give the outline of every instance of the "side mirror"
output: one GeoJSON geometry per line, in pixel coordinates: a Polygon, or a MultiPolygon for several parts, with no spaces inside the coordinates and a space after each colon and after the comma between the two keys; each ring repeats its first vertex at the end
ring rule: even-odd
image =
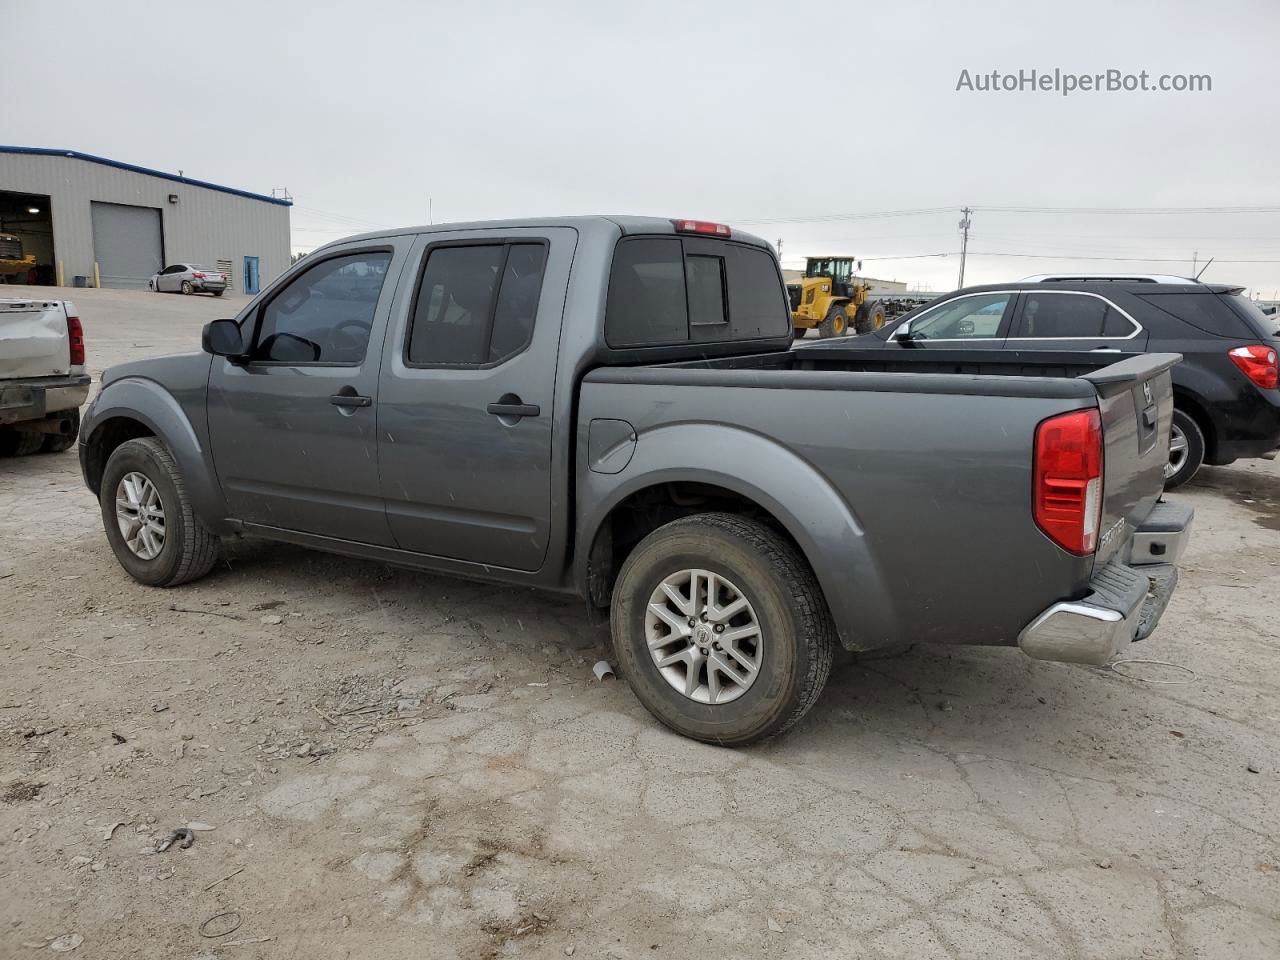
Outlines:
{"type": "Polygon", "coordinates": [[[910,333],[911,321],[906,321],[899,326],[891,335],[891,339],[907,339],[910,333]]]}
{"type": "Polygon", "coordinates": [[[243,337],[240,326],[232,319],[219,319],[206,324],[202,333],[202,350],[215,356],[222,356],[235,360],[244,357],[243,337]]]}

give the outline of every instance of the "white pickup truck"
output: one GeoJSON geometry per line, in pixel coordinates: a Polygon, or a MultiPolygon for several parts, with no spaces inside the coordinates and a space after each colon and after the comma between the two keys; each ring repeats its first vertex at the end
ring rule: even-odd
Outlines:
{"type": "Polygon", "coordinates": [[[60,452],[69,449],[76,441],[80,421],[79,408],[89,394],[90,378],[85,369],[85,348],[82,324],[71,301],[0,298],[0,455],[24,455],[39,451],[60,452]]]}

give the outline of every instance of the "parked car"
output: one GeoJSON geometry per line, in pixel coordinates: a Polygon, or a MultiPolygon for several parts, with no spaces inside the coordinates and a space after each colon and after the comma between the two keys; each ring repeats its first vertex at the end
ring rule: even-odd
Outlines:
{"type": "Polygon", "coordinates": [[[59,452],[69,449],[76,441],[80,421],[79,408],[88,397],[90,378],[85,369],[85,345],[81,321],[71,301],[19,299],[0,299],[0,455],[24,455],[40,451],[59,452]]]}
{"type": "Polygon", "coordinates": [[[228,278],[226,274],[203,266],[185,263],[178,263],[166,267],[150,279],[149,288],[157,292],[178,292],[188,295],[198,292],[207,292],[216,297],[221,297],[228,285],[228,278]]]}
{"type": "Polygon", "coordinates": [[[1098,664],[1154,629],[1172,590],[1192,511],[1159,501],[1173,404],[1169,371],[1177,355],[1073,355],[1083,375],[1066,376],[1031,357],[975,377],[939,370],[926,352],[907,353],[907,373],[865,372],[882,350],[792,351],[790,313],[778,261],[764,240],[700,221],[594,217],[434,226],[365,235],[326,246],[292,267],[235,317],[206,325],[202,352],[113,366],[86,418],[79,451],[85,482],[100,500],[106,536],[122,567],[140,583],[172,587],[210,572],[221,539],[243,533],[426,570],[576,593],[612,623],[614,662],[645,706],[675,731],[716,744],[740,745],[783,731],[806,713],[826,682],[835,644],[862,651],[916,640],[1017,646],[1034,658],[1098,664]]]}
{"type": "Polygon", "coordinates": [[[1186,278],[1160,275],[1040,275],[1014,283],[969,287],[944,295],[873,334],[855,339],[860,346],[895,350],[916,349],[943,350],[960,354],[982,351],[1086,350],[1101,353],[1180,353],[1184,360],[1172,370],[1175,404],[1166,487],[1172,489],[1190,481],[1202,464],[1221,465],[1252,457],[1274,458],[1280,445],[1280,395],[1277,360],[1280,349],[1280,318],[1263,315],[1238,286],[1200,283],[1186,278]]]}

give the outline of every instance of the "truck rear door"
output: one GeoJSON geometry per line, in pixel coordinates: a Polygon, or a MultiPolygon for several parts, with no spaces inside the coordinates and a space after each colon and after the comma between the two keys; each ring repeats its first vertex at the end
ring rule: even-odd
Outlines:
{"type": "Polygon", "coordinates": [[[417,553],[523,571],[540,569],[548,547],[552,514],[552,419],[562,315],[577,234],[571,227],[434,232],[416,240],[383,357],[378,413],[379,463],[387,517],[397,546],[417,553]]]}
{"type": "Polygon", "coordinates": [[[0,299],[0,379],[64,376],[70,374],[70,352],[67,317],[61,301],[0,299]]]}
{"type": "Polygon", "coordinates": [[[1084,375],[1096,388],[1103,432],[1103,484],[1101,513],[1095,566],[1103,565],[1120,551],[1135,529],[1145,520],[1164,490],[1164,466],[1168,462],[1170,430],[1174,405],[1170,369],[1182,358],[1176,354],[1148,354],[1133,357],[1084,375]]]}

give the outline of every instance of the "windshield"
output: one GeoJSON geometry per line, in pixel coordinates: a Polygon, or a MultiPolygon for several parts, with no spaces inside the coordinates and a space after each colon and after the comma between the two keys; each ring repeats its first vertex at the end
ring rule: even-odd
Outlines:
{"type": "Polygon", "coordinates": [[[829,276],[838,282],[847,282],[853,276],[853,260],[848,258],[816,258],[809,260],[806,272],[807,277],[829,276]]]}

